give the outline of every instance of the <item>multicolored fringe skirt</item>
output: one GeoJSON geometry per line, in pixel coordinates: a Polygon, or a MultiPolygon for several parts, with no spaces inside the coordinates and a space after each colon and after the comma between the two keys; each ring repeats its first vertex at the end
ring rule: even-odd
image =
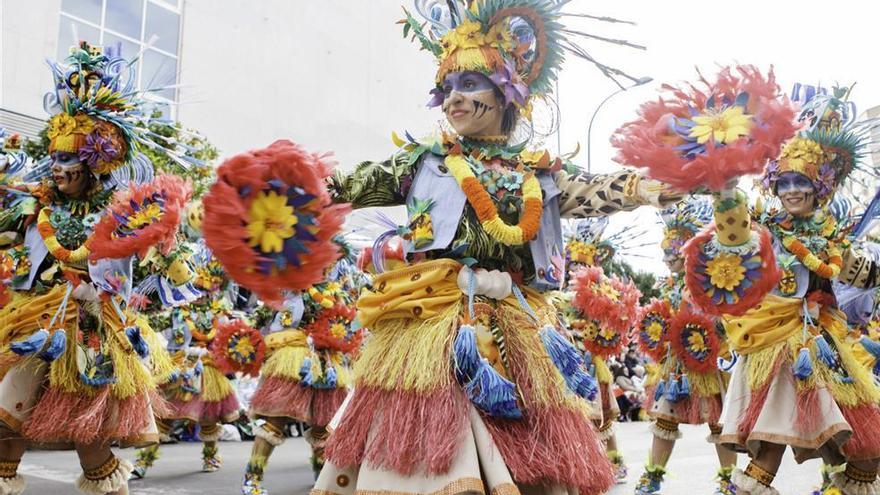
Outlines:
{"type": "Polygon", "coordinates": [[[183,419],[202,424],[230,423],[236,421],[240,414],[240,408],[233,385],[225,375],[215,367],[209,353],[205,353],[200,357],[201,369],[201,383],[197,391],[186,390],[179,381],[170,383],[162,387],[168,406],[168,412],[160,418],[172,420],[183,419]]]}
{"type": "Polygon", "coordinates": [[[688,370],[684,366],[675,356],[669,355],[660,363],[656,376],[652,376],[647,391],[650,402],[647,406],[649,414],[652,418],[678,424],[698,425],[707,423],[712,426],[719,424],[722,410],[725,382],[721,371],[706,373],[688,370]]]}
{"type": "Polygon", "coordinates": [[[261,370],[261,380],[251,402],[249,415],[254,418],[283,418],[304,422],[313,426],[326,427],[345,399],[351,380],[348,367],[343,365],[340,353],[326,352],[322,360],[311,351],[306,341],[306,336],[301,330],[285,330],[268,335],[266,339],[269,355],[261,370]]]}
{"type": "Polygon", "coordinates": [[[156,392],[155,376],[171,375],[173,366],[157,337],[144,321],[122,311],[110,301],[81,302],[70,297],[70,290],[63,284],[40,296],[22,294],[0,313],[0,374],[0,419],[8,431],[7,436],[22,437],[35,442],[58,444],[86,444],[118,442],[124,446],[142,446],[157,442],[158,434],[154,419],[154,409],[163,410],[163,402],[156,392]],[[95,321],[101,321],[100,332],[95,331],[95,321]],[[123,324],[122,317],[133,323],[123,324]]]}
{"type": "Polygon", "coordinates": [[[526,291],[520,302],[515,296],[485,304],[494,314],[496,338],[492,346],[498,356],[483,347],[482,335],[476,337],[484,363],[479,375],[487,380],[474,389],[474,381],[463,387],[457,380],[462,317],[467,314],[467,299],[456,282],[462,266],[451,260],[436,260],[384,273],[375,278],[373,292],[362,294],[358,302],[360,321],[372,332],[355,366],[355,389],[327,445],[327,462],[311,494],[318,495],[370,493],[427,494],[489,493],[518,494],[522,488],[532,493],[578,493],[585,495],[604,493],[614,483],[612,467],[592,423],[588,402],[570,391],[549,350],[538,321],[556,321],[555,311],[538,292],[526,291]],[[513,403],[505,405],[520,415],[496,416],[474,406],[474,396],[495,388],[493,368],[515,387],[513,403]]]}
{"type": "Polygon", "coordinates": [[[813,325],[805,325],[803,316],[804,304],[802,300],[770,295],[743,316],[726,321],[733,348],[741,354],[733,372],[725,403],[721,440],[735,448],[756,453],[762,441],[791,445],[798,461],[822,456],[826,463],[839,464],[847,460],[864,460],[880,457],[880,406],[880,390],[874,385],[870,372],[857,361],[852,350],[853,343],[847,342],[845,317],[836,309],[822,307],[813,325]]]}

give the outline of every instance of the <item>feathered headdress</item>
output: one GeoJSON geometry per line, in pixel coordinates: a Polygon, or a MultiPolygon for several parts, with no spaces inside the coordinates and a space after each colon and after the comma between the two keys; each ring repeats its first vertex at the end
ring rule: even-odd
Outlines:
{"type": "Polygon", "coordinates": [[[61,64],[47,61],[54,77],[54,90],[44,96],[44,108],[50,115],[47,131],[50,153],[58,151],[74,154],[96,175],[109,174],[129,163],[138,162],[138,147],[145,147],[160,151],[185,168],[199,162],[186,154],[185,146],[151,132],[149,125],[153,120],[149,114],[149,105],[142,94],[156,89],[140,91],[135,88],[135,73],[133,67],[137,59],[124,60],[118,50],[106,49],[83,42],[71,49],[70,54],[61,64]]]}
{"type": "Polygon", "coordinates": [[[691,196],[673,205],[660,211],[660,216],[664,226],[664,235],[661,246],[667,259],[674,259],[681,256],[683,246],[713,220],[713,208],[709,199],[702,196],[691,196]]]}
{"type": "Polygon", "coordinates": [[[855,169],[859,168],[869,142],[871,130],[880,125],[880,121],[873,119],[856,122],[856,105],[848,99],[851,88],[835,87],[829,92],[826,88],[810,86],[797,83],[792,90],[792,100],[801,103],[802,108],[798,119],[804,126],[798,135],[786,144],[777,160],[770,162],[760,183],[768,194],[775,194],[776,182],[781,174],[789,172],[801,173],[812,181],[817,200],[821,203],[826,203],[837,189],[855,169]]]}
{"type": "Polygon", "coordinates": [[[405,36],[412,34],[413,39],[418,39],[422,47],[436,57],[439,67],[435,78],[436,88],[430,92],[434,97],[428,106],[439,106],[442,102],[442,92],[439,87],[448,73],[463,71],[474,71],[483,73],[493,81],[505,98],[506,103],[512,103],[527,111],[531,97],[550,94],[565,54],[571,54],[589,61],[598,67],[603,74],[622,87],[619,77],[636,83],[641,80],[622,71],[599,62],[574,40],[578,37],[641,49],[645,47],[622,40],[612,39],[567,28],[560,20],[566,16],[588,18],[601,21],[617,23],[624,22],[612,18],[562,13],[561,8],[567,1],[535,0],[487,0],[477,1],[447,0],[415,0],[416,11],[431,26],[428,30],[405,9],[406,17],[402,22],[405,36]]]}

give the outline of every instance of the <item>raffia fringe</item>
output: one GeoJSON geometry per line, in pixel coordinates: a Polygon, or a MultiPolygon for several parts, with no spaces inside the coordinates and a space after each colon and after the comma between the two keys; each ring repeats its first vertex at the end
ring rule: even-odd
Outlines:
{"type": "Polygon", "coordinates": [[[210,402],[218,402],[223,400],[231,394],[234,394],[234,390],[229,380],[213,365],[204,366],[202,400],[210,402]]]}
{"type": "Polygon", "coordinates": [[[420,392],[424,393],[451,386],[453,379],[450,357],[448,353],[455,335],[456,323],[462,309],[461,302],[450,305],[435,317],[428,320],[405,318],[384,319],[377,322],[372,331],[369,344],[362,351],[355,364],[354,375],[368,385],[385,390],[400,390],[420,392]]]}
{"type": "Polygon", "coordinates": [[[732,481],[737,488],[751,495],[780,495],[776,489],[764,485],[753,478],[747,475],[741,469],[735,469],[731,477],[732,481]]]}
{"type": "Polygon", "coordinates": [[[659,427],[656,423],[652,423],[649,428],[652,434],[658,438],[665,440],[673,441],[678,440],[682,438],[682,433],[678,430],[672,431],[659,427]]]}
{"type": "Polygon", "coordinates": [[[26,485],[25,479],[20,475],[16,474],[14,477],[8,478],[0,478],[0,495],[19,495],[24,492],[26,485]]]}
{"type": "Polygon", "coordinates": [[[127,459],[119,459],[119,463],[116,469],[108,476],[98,480],[89,480],[82,473],[76,482],[76,488],[88,495],[103,495],[115,492],[127,485],[127,481],[133,469],[133,465],[127,459]]]}
{"type": "Polygon", "coordinates": [[[253,432],[255,436],[261,438],[265,440],[272,445],[276,447],[284,443],[285,439],[283,436],[279,436],[275,433],[271,432],[260,425],[258,425],[253,428],[253,432]]]}
{"type": "Polygon", "coordinates": [[[880,480],[876,479],[870,483],[863,482],[855,480],[846,476],[845,472],[831,473],[830,476],[834,485],[842,491],[844,495],[880,495],[880,480]]]}

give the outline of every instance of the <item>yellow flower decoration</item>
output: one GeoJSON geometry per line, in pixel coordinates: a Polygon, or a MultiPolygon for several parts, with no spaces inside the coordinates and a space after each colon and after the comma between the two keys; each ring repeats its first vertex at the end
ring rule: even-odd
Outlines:
{"type": "Polygon", "coordinates": [[[250,221],[247,226],[250,247],[259,247],[262,252],[269,253],[281,253],[284,241],[294,235],[294,227],[298,221],[293,208],[287,204],[287,198],[278,194],[274,191],[262,191],[252,203],[249,211],[250,221]]]}
{"type": "Polygon", "coordinates": [[[739,106],[732,106],[719,112],[714,109],[708,109],[704,114],[691,118],[696,124],[690,131],[689,136],[696,139],[699,144],[705,144],[711,137],[717,143],[724,144],[732,142],[741,136],[748,135],[752,125],[752,117],[744,114],[744,109],[739,106]]]}
{"type": "Polygon", "coordinates": [[[155,203],[151,203],[146,207],[132,214],[129,218],[128,227],[132,229],[138,229],[151,224],[161,219],[164,214],[159,204],[155,203]]]}
{"type": "Polygon", "coordinates": [[[607,282],[603,282],[599,284],[597,292],[615,301],[618,301],[620,295],[618,291],[607,282]]]}
{"type": "Polygon", "coordinates": [[[330,328],[330,334],[337,339],[341,339],[345,337],[346,333],[346,326],[343,324],[338,322],[333,324],[330,328]]]}
{"type": "Polygon", "coordinates": [[[706,266],[706,273],[710,275],[710,281],[713,286],[729,291],[731,291],[738,286],[745,276],[746,269],[741,263],[741,259],[738,255],[731,253],[721,253],[715,258],[709,261],[706,266]]]}
{"type": "Polygon", "coordinates": [[[572,261],[593,265],[596,252],[596,246],[594,245],[579,241],[571,241],[568,246],[572,261]]]}
{"type": "Polygon", "coordinates": [[[246,338],[240,338],[236,343],[234,348],[234,352],[242,356],[248,356],[254,353],[255,351],[254,347],[250,339],[246,338]]]}
{"type": "Polygon", "coordinates": [[[707,351],[708,347],[702,334],[698,332],[691,332],[688,338],[688,342],[689,346],[693,351],[698,352],[707,351]]]}
{"type": "Polygon", "coordinates": [[[783,149],[779,160],[780,168],[780,172],[792,171],[801,173],[812,179],[816,179],[818,175],[818,167],[826,161],[824,150],[819,144],[814,141],[800,137],[796,137],[787,143],[783,149]]]}
{"type": "Polygon", "coordinates": [[[73,117],[65,113],[60,113],[50,118],[48,123],[47,136],[51,139],[61,136],[72,134],[76,127],[76,122],[73,117]]]}
{"type": "Polygon", "coordinates": [[[646,330],[646,333],[649,337],[652,342],[656,342],[660,340],[662,334],[664,329],[663,325],[656,321],[652,321],[646,330]]]}

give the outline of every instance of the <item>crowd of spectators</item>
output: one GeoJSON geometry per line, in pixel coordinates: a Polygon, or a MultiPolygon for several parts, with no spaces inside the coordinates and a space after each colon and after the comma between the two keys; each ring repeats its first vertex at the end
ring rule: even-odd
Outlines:
{"type": "Polygon", "coordinates": [[[619,421],[638,421],[646,419],[646,413],[641,406],[646,403],[645,383],[647,378],[646,359],[639,351],[635,343],[631,343],[628,347],[624,348],[618,356],[611,357],[608,361],[608,365],[613,377],[613,389],[620,411],[619,421]]]}

